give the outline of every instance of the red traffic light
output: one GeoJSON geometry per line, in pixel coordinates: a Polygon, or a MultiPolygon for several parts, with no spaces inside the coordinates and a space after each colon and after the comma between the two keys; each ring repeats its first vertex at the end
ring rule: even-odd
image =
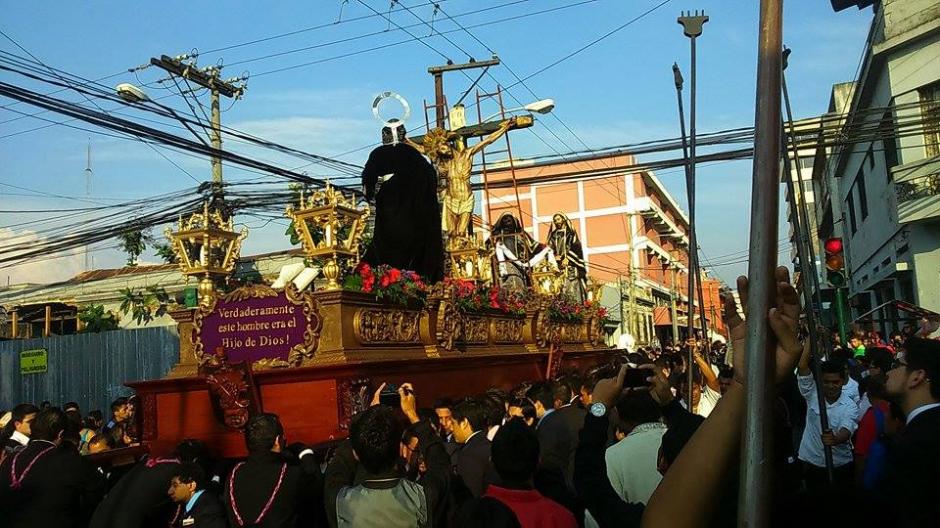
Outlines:
{"type": "Polygon", "coordinates": [[[824,247],[827,254],[832,254],[839,253],[843,251],[843,241],[839,238],[830,238],[825,241],[824,247]]]}

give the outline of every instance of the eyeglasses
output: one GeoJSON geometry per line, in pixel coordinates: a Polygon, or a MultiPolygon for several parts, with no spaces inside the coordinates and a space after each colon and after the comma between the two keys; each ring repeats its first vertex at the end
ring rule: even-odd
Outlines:
{"type": "Polygon", "coordinates": [[[900,359],[895,359],[891,364],[891,370],[896,369],[903,366],[905,368],[909,365],[900,359]]]}

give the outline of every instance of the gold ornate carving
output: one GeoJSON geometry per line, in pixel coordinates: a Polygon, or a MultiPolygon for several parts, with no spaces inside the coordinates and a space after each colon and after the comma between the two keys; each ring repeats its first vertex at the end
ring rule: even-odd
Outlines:
{"type": "MultiPolygon", "coordinates": [[[[322,324],[317,301],[309,291],[299,292],[291,282],[283,289],[287,301],[302,308],[305,322],[304,340],[292,348],[286,361],[278,358],[264,358],[254,361],[252,365],[253,370],[298,366],[306,359],[312,358],[317,350],[322,324]]],[[[254,298],[276,297],[281,293],[265,285],[250,284],[231,291],[221,298],[214,296],[210,304],[197,308],[193,318],[193,354],[200,369],[207,366],[220,366],[220,360],[224,355],[215,350],[213,354],[206,353],[201,337],[201,333],[205,318],[212,314],[220,301],[229,302],[239,302],[254,298]]]]}
{"type": "Polygon", "coordinates": [[[319,305],[309,290],[299,291],[293,283],[288,283],[284,290],[287,300],[294,304],[302,307],[304,317],[307,322],[304,334],[304,343],[293,346],[289,353],[287,362],[292,366],[298,366],[306,359],[312,359],[319,343],[319,339],[323,321],[319,313],[319,305]]]}
{"type": "Polygon", "coordinates": [[[460,341],[465,343],[480,344],[484,344],[488,342],[489,336],[489,322],[486,317],[476,316],[468,316],[463,318],[463,331],[461,332],[460,341]]]}
{"type": "Polygon", "coordinates": [[[266,285],[249,284],[238,288],[224,295],[222,298],[225,302],[238,302],[253,298],[277,297],[278,292],[266,285]]]}
{"type": "Polygon", "coordinates": [[[497,343],[521,343],[523,339],[523,331],[525,324],[525,320],[521,319],[496,319],[493,324],[494,334],[494,341],[497,343]]]}
{"type": "Polygon", "coordinates": [[[419,343],[419,332],[420,312],[398,309],[362,308],[356,312],[353,323],[355,336],[361,344],[368,345],[419,343]]]}

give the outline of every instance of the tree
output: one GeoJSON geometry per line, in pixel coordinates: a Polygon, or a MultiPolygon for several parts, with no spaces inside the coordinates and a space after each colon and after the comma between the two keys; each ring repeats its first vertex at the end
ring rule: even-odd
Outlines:
{"type": "Polygon", "coordinates": [[[165,263],[173,264],[178,262],[178,258],[171,244],[165,243],[154,243],[153,247],[157,256],[163,259],[165,263]]]}
{"type": "Polygon", "coordinates": [[[148,231],[140,229],[129,230],[118,235],[121,249],[128,255],[127,266],[137,266],[139,257],[146,249],[148,243],[153,243],[153,237],[148,231]]]}
{"type": "Polygon", "coordinates": [[[165,315],[171,300],[165,289],[154,286],[149,286],[144,291],[134,290],[125,287],[121,292],[123,298],[120,309],[123,314],[131,313],[134,320],[138,325],[144,325],[148,324],[158,317],[165,315]]]}
{"type": "Polygon", "coordinates": [[[100,304],[93,304],[84,307],[78,311],[77,316],[84,326],[82,332],[87,332],[98,333],[104,331],[114,330],[118,328],[118,320],[113,312],[103,310],[104,306],[100,304]]]}

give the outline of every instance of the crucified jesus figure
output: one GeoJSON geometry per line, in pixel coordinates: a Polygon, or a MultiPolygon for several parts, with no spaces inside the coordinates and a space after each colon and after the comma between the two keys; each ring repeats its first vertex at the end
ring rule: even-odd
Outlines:
{"type": "Polygon", "coordinates": [[[470,184],[473,163],[472,157],[504,135],[517,122],[514,117],[501,122],[499,128],[471,147],[466,147],[463,138],[451,132],[438,128],[433,129],[426,134],[422,144],[409,143],[432,161],[440,178],[446,182],[443,198],[442,227],[452,242],[466,238],[474,206],[474,198],[470,184]]]}

